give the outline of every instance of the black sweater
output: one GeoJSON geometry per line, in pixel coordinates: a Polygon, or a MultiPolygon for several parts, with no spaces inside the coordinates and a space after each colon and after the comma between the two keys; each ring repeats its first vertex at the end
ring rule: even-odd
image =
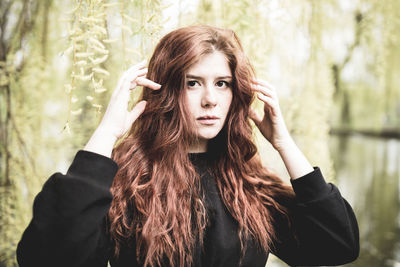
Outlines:
{"type": "MultiPolygon", "coordinates": [[[[136,260],[135,242],[122,248],[119,259],[113,258],[112,250],[107,233],[106,215],[109,209],[112,198],[110,187],[119,166],[111,159],[91,152],[79,150],[66,174],[56,173],[51,176],[44,185],[42,190],[35,198],[33,209],[33,217],[18,245],[17,258],[21,267],[30,266],[107,266],[108,260],[113,267],[131,266],[141,266],[136,260]]],[[[326,183],[318,167],[314,167],[314,171],[298,179],[291,181],[296,197],[294,205],[290,209],[292,220],[291,230],[277,215],[276,222],[277,236],[280,241],[275,241],[271,252],[291,266],[306,265],[339,265],[355,260],[359,252],[359,241],[357,221],[351,207],[341,196],[339,191],[334,185],[326,183]]],[[[240,254],[240,244],[237,232],[237,224],[224,205],[213,177],[206,171],[207,163],[207,153],[190,154],[190,158],[202,178],[202,184],[206,194],[206,206],[209,213],[210,221],[204,240],[204,250],[197,248],[194,252],[194,266],[221,267],[238,266],[240,254]]],[[[250,239],[241,266],[261,267],[265,266],[269,252],[260,250],[250,239]]]]}

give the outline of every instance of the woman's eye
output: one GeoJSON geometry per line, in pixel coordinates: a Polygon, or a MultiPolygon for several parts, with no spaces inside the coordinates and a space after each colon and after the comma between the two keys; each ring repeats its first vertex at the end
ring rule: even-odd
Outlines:
{"type": "Polygon", "coordinates": [[[215,84],[219,87],[228,87],[229,85],[229,83],[225,81],[219,81],[215,84]]]}
{"type": "Polygon", "coordinates": [[[197,82],[198,81],[188,81],[187,84],[189,87],[193,87],[196,86],[197,82]]]}

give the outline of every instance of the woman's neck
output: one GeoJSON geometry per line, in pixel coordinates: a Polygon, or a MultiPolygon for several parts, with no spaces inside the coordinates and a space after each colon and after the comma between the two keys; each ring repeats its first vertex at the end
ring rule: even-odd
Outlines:
{"type": "Polygon", "coordinates": [[[208,141],[207,139],[201,139],[197,140],[191,144],[190,144],[188,152],[191,153],[200,153],[205,152],[207,151],[207,147],[208,141]]]}

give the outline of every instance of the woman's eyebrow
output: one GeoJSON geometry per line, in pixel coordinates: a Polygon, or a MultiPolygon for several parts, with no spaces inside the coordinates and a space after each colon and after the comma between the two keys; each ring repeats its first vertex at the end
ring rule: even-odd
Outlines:
{"type": "Polygon", "coordinates": [[[217,79],[232,79],[232,76],[218,76],[217,79]]]}
{"type": "Polygon", "coordinates": [[[187,73],[186,78],[197,79],[203,79],[201,78],[203,77],[194,75],[188,74],[187,73]]]}
{"type": "MultiPolygon", "coordinates": [[[[187,73],[186,78],[195,79],[203,80],[204,78],[200,76],[189,74],[188,75],[187,73]]],[[[229,76],[219,76],[215,78],[217,79],[232,79],[232,76],[228,75],[229,76]]]]}

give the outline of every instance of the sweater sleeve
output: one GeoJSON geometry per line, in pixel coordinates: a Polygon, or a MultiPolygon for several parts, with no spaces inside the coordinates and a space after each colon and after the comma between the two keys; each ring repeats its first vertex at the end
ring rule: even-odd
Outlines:
{"type": "Polygon", "coordinates": [[[110,189],[113,179],[118,169],[118,165],[109,158],[89,151],[79,150],[66,174],[55,173],[45,183],[40,193],[36,196],[33,207],[33,218],[23,234],[17,249],[17,259],[20,267],[33,266],[106,266],[110,254],[109,241],[106,232],[106,216],[112,200],[110,189]]]}
{"type": "Polygon", "coordinates": [[[288,204],[291,222],[289,227],[287,222],[280,216],[276,222],[277,238],[272,253],[284,261],[291,266],[296,266],[341,265],[355,260],[359,254],[359,236],[357,220],[353,211],[349,204],[341,195],[337,187],[330,183],[326,183],[320,170],[318,167],[314,167],[314,171],[300,178],[291,181],[296,196],[294,201],[287,202],[288,204]]]}

